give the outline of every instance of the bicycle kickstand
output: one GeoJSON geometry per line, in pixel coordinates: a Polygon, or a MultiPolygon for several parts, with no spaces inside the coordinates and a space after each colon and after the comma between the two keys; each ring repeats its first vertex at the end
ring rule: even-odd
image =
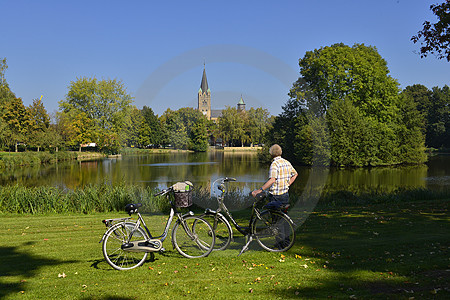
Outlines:
{"type": "Polygon", "coordinates": [[[250,234],[246,236],[247,242],[242,249],[238,255],[239,256],[244,252],[248,250],[249,246],[249,245],[253,240],[253,236],[254,235],[250,234]]]}

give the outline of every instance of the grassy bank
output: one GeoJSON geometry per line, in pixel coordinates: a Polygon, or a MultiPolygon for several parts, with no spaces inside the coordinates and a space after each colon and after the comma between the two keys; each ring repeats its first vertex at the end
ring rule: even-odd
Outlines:
{"type": "MultiPolygon", "coordinates": [[[[245,240],[238,234],[228,250],[213,253],[207,258],[194,260],[186,259],[173,250],[168,239],[164,245],[167,250],[164,254],[157,253],[140,268],[125,272],[115,271],[104,261],[99,241],[105,229],[101,221],[104,217],[124,217],[125,213],[54,215],[4,215],[0,217],[1,258],[0,273],[0,298],[13,299],[20,297],[26,299],[170,299],[188,298],[199,299],[327,299],[446,299],[450,298],[449,283],[449,199],[377,204],[367,206],[346,205],[318,208],[297,231],[298,235],[294,247],[284,254],[264,252],[255,242],[249,251],[236,257],[245,240]]],[[[163,231],[166,215],[147,215],[147,222],[155,234],[163,231]]]]}
{"type": "Polygon", "coordinates": [[[41,151],[39,152],[0,152],[0,169],[11,168],[15,168],[23,166],[30,166],[43,164],[54,163],[59,161],[80,160],[86,160],[99,158],[104,157],[104,154],[96,152],[85,152],[65,151],[61,151],[52,153],[45,151],[41,151]]]}

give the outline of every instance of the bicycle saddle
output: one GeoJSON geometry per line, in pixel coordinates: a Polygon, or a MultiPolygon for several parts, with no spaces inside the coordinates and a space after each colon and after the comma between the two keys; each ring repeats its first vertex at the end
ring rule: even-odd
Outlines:
{"type": "Polygon", "coordinates": [[[125,208],[125,211],[130,215],[137,212],[139,207],[143,206],[142,205],[141,203],[138,203],[134,204],[127,204],[125,208]]]}

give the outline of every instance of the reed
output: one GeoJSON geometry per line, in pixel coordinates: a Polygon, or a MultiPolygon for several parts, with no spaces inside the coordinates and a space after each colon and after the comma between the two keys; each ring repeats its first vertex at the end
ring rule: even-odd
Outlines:
{"type": "MultiPolygon", "coordinates": [[[[122,183],[114,186],[107,183],[102,184],[90,185],[72,190],[65,190],[55,187],[46,186],[36,187],[27,187],[19,185],[0,187],[0,213],[36,214],[55,213],[81,213],[85,214],[101,212],[117,212],[122,211],[127,203],[143,203],[141,211],[145,213],[154,213],[167,212],[170,207],[169,200],[165,197],[155,197],[156,191],[152,188],[122,183]]],[[[450,191],[446,190],[440,191],[435,191],[427,189],[420,189],[410,190],[401,189],[388,193],[383,192],[357,193],[346,191],[329,192],[325,191],[318,203],[318,207],[335,207],[353,205],[385,204],[405,202],[433,200],[450,198],[450,191]]],[[[226,195],[225,202],[230,211],[239,211],[252,206],[253,198],[242,194],[241,190],[235,190],[226,195]]],[[[208,189],[199,187],[193,191],[194,206],[193,210],[199,211],[205,208],[217,209],[216,198],[211,197],[208,189]]],[[[291,194],[291,202],[295,203],[301,199],[301,195],[291,194]]]]}
{"type": "Polygon", "coordinates": [[[30,166],[43,164],[48,163],[53,163],[57,161],[73,160],[77,158],[78,154],[74,152],[69,152],[65,151],[52,153],[44,151],[39,152],[31,152],[9,153],[5,153],[7,152],[0,153],[0,169],[13,168],[23,166],[30,166]]]}

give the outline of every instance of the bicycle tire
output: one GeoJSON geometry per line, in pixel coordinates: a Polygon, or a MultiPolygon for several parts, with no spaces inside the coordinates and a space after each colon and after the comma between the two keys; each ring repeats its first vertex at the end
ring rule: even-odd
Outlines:
{"type": "Polygon", "coordinates": [[[226,220],[224,216],[220,216],[215,224],[215,214],[204,214],[199,217],[207,221],[213,228],[215,235],[215,245],[213,249],[215,251],[221,251],[226,249],[230,245],[232,237],[232,229],[230,225],[226,220]]]}
{"type": "MultiPolygon", "coordinates": [[[[142,265],[146,260],[148,253],[146,252],[131,252],[122,250],[121,246],[127,242],[131,230],[135,227],[135,223],[127,222],[122,222],[114,225],[106,232],[102,247],[103,254],[105,259],[110,266],[117,270],[127,270],[135,268],[142,265]]],[[[133,236],[130,242],[141,240],[148,239],[147,235],[143,228],[139,227],[133,234],[133,236]]]]}
{"type": "Polygon", "coordinates": [[[252,223],[252,232],[261,247],[268,251],[275,252],[283,252],[289,250],[293,245],[296,237],[294,223],[282,212],[265,210],[259,215],[261,216],[255,218],[252,223]]]}
{"type": "Polygon", "coordinates": [[[213,251],[215,240],[215,235],[210,224],[203,219],[197,216],[185,216],[182,221],[178,220],[174,226],[172,232],[172,242],[175,249],[183,256],[189,258],[198,258],[207,256],[213,251]]]}

